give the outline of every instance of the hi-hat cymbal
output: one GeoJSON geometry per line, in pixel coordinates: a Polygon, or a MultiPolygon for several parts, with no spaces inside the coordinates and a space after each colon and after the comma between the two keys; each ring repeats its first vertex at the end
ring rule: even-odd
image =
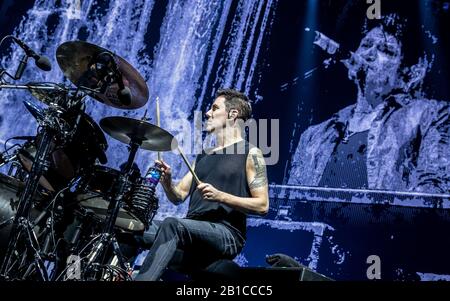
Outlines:
{"type": "Polygon", "coordinates": [[[136,69],[122,58],[103,48],[83,41],[71,41],[63,43],[59,46],[56,52],[57,61],[65,76],[78,87],[85,87],[101,91],[90,95],[97,100],[110,106],[121,109],[135,109],[144,106],[148,100],[149,94],[147,86],[145,81],[136,69]],[[105,61],[105,57],[109,57],[110,53],[113,57],[118,70],[122,76],[123,85],[131,90],[131,100],[124,101],[119,98],[118,94],[119,90],[123,91],[119,86],[117,80],[110,80],[116,75],[110,70],[111,64],[105,61]],[[102,67],[107,66],[107,68],[102,67]]]}
{"type": "Polygon", "coordinates": [[[133,142],[138,143],[140,148],[153,151],[169,151],[177,147],[177,141],[170,133],[157,126],[144,121],[134,119],[126,117],[115,116],[113,117],[109,117],[103,118],[100,122],[101,128],[109,135],[115,139],[123,143],[128,144],[133,141],[133,142]]]}

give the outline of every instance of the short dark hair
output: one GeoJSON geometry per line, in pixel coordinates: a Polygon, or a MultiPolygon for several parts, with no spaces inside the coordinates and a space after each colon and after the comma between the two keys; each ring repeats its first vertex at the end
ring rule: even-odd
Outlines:
{"type": "Polygon", "coordinates": [[[225,106],[228,113],[231,109],[236,109],[238,112],[238,117],[236,117],[245,121],[251,117],[252,111],[251,104],[248,97],[245,94],[234,89],[219,89],[216,94],[216,98],[221,97],[225,97],[225,106]]]}

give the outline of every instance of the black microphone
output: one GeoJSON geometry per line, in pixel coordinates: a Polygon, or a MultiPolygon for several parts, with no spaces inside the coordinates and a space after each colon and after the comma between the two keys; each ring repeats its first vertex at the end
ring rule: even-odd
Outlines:
{"type": "Polygon", "coordinates": [[[16,80],[21,78],[25,70],[28,60],[29,55],[24,55],[20,61],[19,65],[14,76],[14,80],[15,78],[16,80]]]}
{"type": "MultiPolygon", "coordinates": [[[[26,55],[35,59],[36,66],[41,69],[45,71],[50,71],[52,67],[50,61],[47,57],[39,55],[32,49],[22,41],[16,37],[12,37],[15,42],[25,51],[26,55]]],[[[22,64],[23,59],[20,63],[22,64]]],[[[23,71],[21,71],[22,73],[23,75],[23,71]]],[[[25,63],[26,65],[26,60],[25,63]]]]}

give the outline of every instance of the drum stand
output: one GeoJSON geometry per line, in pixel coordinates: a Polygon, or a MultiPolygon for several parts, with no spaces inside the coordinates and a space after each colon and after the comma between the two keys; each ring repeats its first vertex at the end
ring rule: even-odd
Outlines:
{"type": "Polygon", "coordinates": [[[11,266],[11,259],[19,241],[25,233],[24,241],[28,251],[33,252],[34,261],[43,280],[48,280],[48,276],[42,259],[40,255],[40,249],[31,223],[28,219],[28,215],[31,209],[32,201],[37,189],[40,178],[47,169],[49,164],[47,159],[51,151],[50,146],[54,135],[51,130],[47,129],[42,132],[42,133],[35,160],[28,178],[26,180],[25,187],[20,196],[16,214],[13,223],[9,241],[5,254],[0,272],[0,277],[7,279],[10,279],[9,275],[11,266]]]}
{"type": "MultiPolygon", "coordinates": [[[[31,253],[37,270],[40,277],[45,281],[49,280],[43,259],[41,257],[41,251],[35,233],[33,229],[34,225],[28,220],[33,201],[33,198],[37,190],[40,177],[49,169],[49,163],[48,159],[52,150],[51,143],[55,137],[66,139],[77,129],[77,123],[74,129],[65,127],[65,123],[61,116],[63,112],[59,106],[50,106],[42,112],[38,112],[40,117],[38,121],[43,129],[40,134],[40,141],[37,147],[36,156],[29,175],[25,182],[25,187],[20,195],[12,227],[8,244],[0,271],[0,279],[12,280],[19,276],[23,279],[31,273],[30,266],[24,275],[10,273],[18,270],[19,272],[21,267],[14,267],[14,261],[12,260],[16,252],[19,241],[23,241],[26,247],[23,255],[25,260],[28,252],[31,253]]],[[[10,85],[0,84],[0,88],[17,88],[17,86],[10,87],[10,85]]],[[[21,261],[18,265],[29,264],[25,261],[21,261]]],[[[78,114],[80,115],[82,110],[80,109],[78,114]]]]}
{"type": "MultiPolygon", "coordinates": [[[[87,257],[87,261],[86,270],[89,271],[89,268],[94,265],[99,265],[95,263],[99,258],[105,258],[108,246],[112,246],[113,255],[117,258],[117,262],[125,279],[129,279],[129,268],[125,263],[122,253],[114,233],[114,228],[117,217],[122,204],[123,197],[126,191],[126,186],[128,182],[128,179],[131,175],[132,167],[137,151],[141,145],[141,141],[130,141],[130,151],[126,165],[119,178],[118,185],[112,197],[110,197],[108,211],[108,216],[105,222],[104,230],[97,243],[93,246],[91,251],[87,257]]],[[[98,281],[102,279],[94,279],[98,281]]]]}

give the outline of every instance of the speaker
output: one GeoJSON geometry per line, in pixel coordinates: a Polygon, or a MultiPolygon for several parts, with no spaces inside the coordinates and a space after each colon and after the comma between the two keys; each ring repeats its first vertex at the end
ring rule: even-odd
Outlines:
{"type": "Polygon", "coordinates": [[[289,282],[308,281],[333,281],[333,279],[318,273],[304,266],[296,267],[240,267],[234,262],[230,260],[220,260],[215,262],[206,268],[193,274],[193,278],[197,280],[260,280],[283,281],[289,282]]]}

